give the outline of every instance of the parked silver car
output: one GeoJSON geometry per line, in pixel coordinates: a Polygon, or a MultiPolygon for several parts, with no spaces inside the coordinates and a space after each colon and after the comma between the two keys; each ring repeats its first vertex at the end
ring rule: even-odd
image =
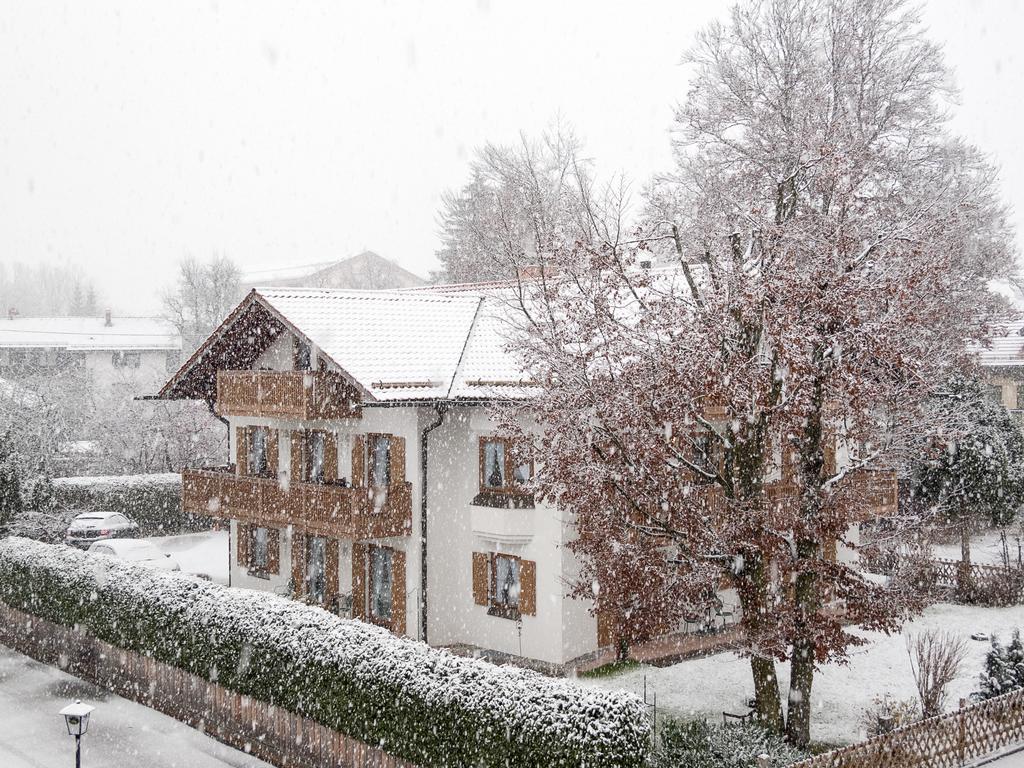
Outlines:
{"type": "Polygon", "coordinates": [[[121,514],[113,512],[86,512],[75,517],[70,524],[65,536],[65,544],[86,549],[95,541],[119,538],[133,538],[137,536],[139,527],[135,522],[121,514]]]}
{"type": "Polygon", "coordinates": [[[130,562],[160,570],[181,571],[180,565],[171,555],[163,552],[153,543],[143,540],[116,539],[93,542],[88,549],[89,553],[100,554],[118,558],[130,562]]]}

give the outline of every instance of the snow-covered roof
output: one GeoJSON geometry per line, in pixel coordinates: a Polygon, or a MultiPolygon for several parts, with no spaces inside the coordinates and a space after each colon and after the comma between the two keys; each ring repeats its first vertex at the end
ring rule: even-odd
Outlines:
{"type": "Polygon", "coordinates": [[[208,367],[226,345],[238,344],[230,338],[252,338],[251,332],[232,334],[232,325],[253,317],[247,310],[255,306],[271,313],[264,322],[279,323],[315,346],[321,355],[364,393],[366,402],[445,400],[516,399],[529,396],[528,379],[507,347],[512,309],[504,299],[461,291],[457,293],[293,288],[256,288],[162,390],[162,396],[200,396],[194,393],[210,386],[208,367]],[[198,383],[198,390],[186,383],[190,376],[198,383]]]}
{"type": "Polygon", "coordinates": [[[461,399],[519,398],[527,395],[520,383],[526,378],[507,347],[510,329],[508,309],[503,301],[463,291],[456,294],[398,291],[356,291],[317,289],[257,289],[258,295],[378,401],[461,399]]]}
{"type": "Polygon", "coordinates": [[[984,367],[1024,366],[1024,319],[1007,322],[995,333],[989,338],[989,346],[978,348],[979,362],[984,367]]]}
{"type": "Polygon", "coordinates": [[[0,348],[56,348],[77,351],[106,350],[181,350],[181,338],[173,324],[164,319],[153,317],[111,317],[111,325],[107,326],[104,317],[17,317],[0,320],[0,348]]]}

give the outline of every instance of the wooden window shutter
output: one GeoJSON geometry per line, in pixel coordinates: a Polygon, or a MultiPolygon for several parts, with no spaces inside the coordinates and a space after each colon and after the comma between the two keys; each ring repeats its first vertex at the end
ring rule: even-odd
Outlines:
{"type": "Polygon", "coordinates": [[[241,476],[248,475],[248,469],[249,431],[248,427],[236,427],[236,459],[237,473],[241,476]]]}
{"type": "Polygon", "coordinates": [[[405,470],[406,464],[405,443],[405,439],[397,436],[389,436],[389,456],[390,464],[389,471],[391,484],[405,483],[405,470]]]}
{"type": "Polygon", "coordinates": [[[827,432],[823,438],[824,469],[823,470],[826,475],[834,475],[837,471],[837,463],[836,459],[837,443],[836,434],[827,432]]]}
{"type": "Polygon", "coordinates": [[[352,452],[351,483],[352,487],[357,488],[365,487],[366,448],[367,442],[365,435],[356,435],[353,439],[352,452]]]}
{"type": "Polygon", "coordinates": [[[247,567],[249,563],[250,525],[246,523],[238,523],[237,528],[237,561],[240,566],[247,567]]]}
{"type": "Polygon", "coordinates": [[[489,601],[489,566],[490,556],[486,553],[473,552],[472,557],[472,579],[473,597],[475,605],[488,605],[489,601]]]}
{"type": "Polygon", "coordinates": [[[337,433],[333,431],[328,431],[325,433],[324,470],[324,480],[328,483],[332,483],[338,480],[338,448],[337,433]]]}
{"type": "Polygon", "coordinates": [[[838,541],[833,538],[829,538],[824,542],[823,549],[823,555],[824,559],[834,562],[837,560],[838,541]]]}
{"type": "Polygon", "coordinates": [[[296,483],[304,481],[305,477],[304,467],[305,465],[305,431],[301,429],[291,430],[290,441],[290,449],[291,453],[290,464],[290,482],[296,483]]]}
{"type": "Polygon", "coordinates": [[[406,552],[398,550],[392,550],[392,631],[398,635],[406,635],[406,552]]]}
{"type": "Polygon", "coordinates": [[[275,528],[269,528],[267,535],[267,567],[268,573],[276,575],[280,573],[280,531],[275,528]]]}
{"type": "Polygon", "coordinates": [[[298,597],[303,596],[305,589],[305,536],[301,532],[293,530],[291,554],[292,560],[292,571],[291,576],[293,587],[293,596],[298,597]]]}
{"type": "Polygon", "coordinates": [[[352,547],[352,604],[353,618],[365,620],[367,612],[366,595],[366,573],[367,545],[363,543],[354,543],[352,547]]]}
{"type": "Polygon", "coordinates": [[[278,477],[279,463],[279,430],[274,428],[269,428],[267,440],[267,455],[266,462],[268,474],[275,479],[278,477]]]}
{"type": "Polygon", "coordinates": [[[530,615],[536,615],[536,562],[521,559],[519,564],[520,570],[520,586],[519,609],[521,614],[530,615]]]}
{"type": "Polygon", "coordinates": [[[328,609],[332,609],[338,593],[339,585],[339,543],[337,539],[328,539],[326,543],[325,572],[325,585],[324,604],[328,609]]]}

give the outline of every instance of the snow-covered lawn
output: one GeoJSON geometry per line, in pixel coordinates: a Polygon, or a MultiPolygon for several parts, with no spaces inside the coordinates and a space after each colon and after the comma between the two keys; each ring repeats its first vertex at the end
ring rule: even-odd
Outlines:
{"type": "MultiPolygon", "coordinates": [[[[813,695],[812,739],[840,744],[857,741],[865,737],[860,721],[862,712],[871,706],[874,698],[886,694],[895,699],[908,699],[916,697],[903,635],[886,636],[880,633],[858,632],[868,640],[868,644],[854,649],[848,666],[828,665],[815,676],[813,695]]],[[[611,677],[581,680],[583,684],[642,693],[646,675],[648,692],[656,692],[659,711],[682,717],[705,716],[720,723],[722,711],[746,712],[745,702],[753,692],[749,663],[730,652],[714,656],[686,661],[664,668],[640,666],[611,677]]],[[[969,653],[958,678],[948,689],[947,707],[955,707],[960,697],[967,697],[978,688],[978,679],[989,642],[969,640],[971,634],[979,631],[997,634],[1003,640],[1008,639],[1013,627],[1024,629],[1024,607],[990,608],[937,604],[928,608],[921,617],[906,626],[903,634],[933,627],[953,631],[967,639],[969,653]]],[[[778,670],[784,697],[788,686],[788,667],[780,663],[778,670]]]]}
{"type": "Polygon", "coordinates": [[[214,582],[227,585],[229,570],[229,536],[227,531],[209,531],[200,533],[146,538],[164,552],[171,554],[179,563],[183,572],[209,576],[214,582]]]}
{"type": "Polygon", "coordinates": [[[4,768],[45,768],[74,765],[74,739],[68,735],[63,720],[58,713],[62,707],[78,699],[97,708],[91,715],[88,733],[82,739],[82,764],[91,768],[121,768],[129,765],[157,768],[271,768],[268,764],[222,744],[159,712],[108,693],[86,682],[0,646],[0,765],[4,768]]]}

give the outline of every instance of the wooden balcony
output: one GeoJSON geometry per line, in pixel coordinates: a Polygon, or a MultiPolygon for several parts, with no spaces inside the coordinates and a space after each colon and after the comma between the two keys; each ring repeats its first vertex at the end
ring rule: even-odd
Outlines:
{"type": "Polygon", "coordinates": [[[346,380],[336,373],[320,371],[222,371],[217,371],[217,395],[215,410],[218,415],[292,418],[302,420],[357,418],[362,414],[358,406],[360,394],[346,380]]]}
{"type": "Polygon", "coordinates": [[[208,470],[187,469],[183,473],[182,500],[184,511],[194,514],[236,520],[281,528],[291,524],[311,535],[360,540],[410,535],[412,519],[411,483],[397,483],[375,498],[371,490],[305,483],[294,483],[286,490],[274,479],[243,476],[238,478],[230,469],[208,470]]]}

